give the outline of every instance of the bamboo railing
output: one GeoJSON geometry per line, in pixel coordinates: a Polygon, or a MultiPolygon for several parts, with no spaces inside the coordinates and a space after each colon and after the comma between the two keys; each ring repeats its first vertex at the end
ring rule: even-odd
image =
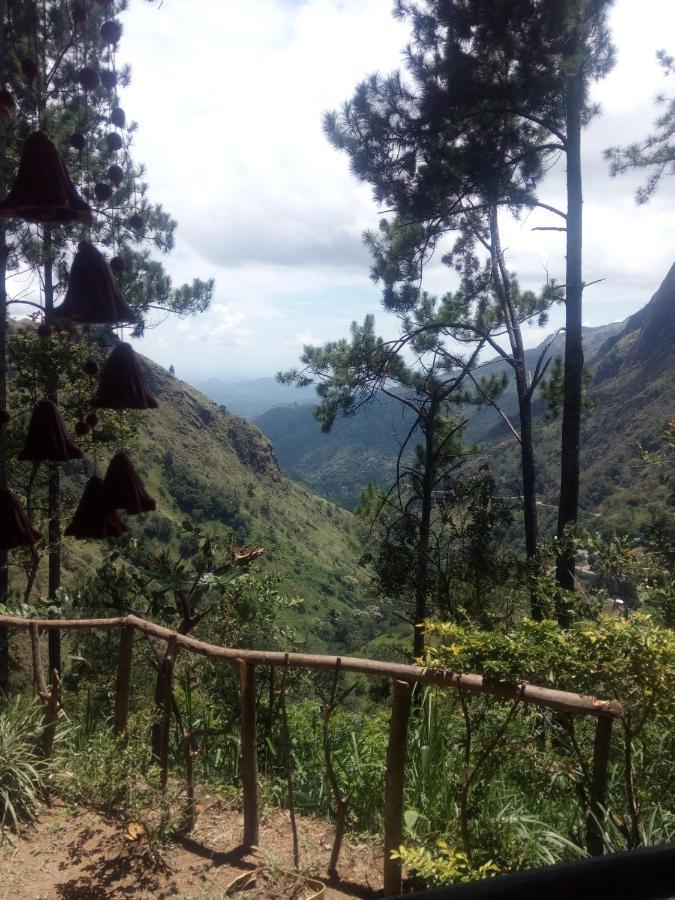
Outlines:
{"type": "MultiPolygon", "coordinates": [[[[120,641],[115,693],[114,724],[115,734],[122,735],[127,731],[134,635],[135,630],[168,644],[161,665],[164,677],[165,695],[162,714],[160,763],[163,784],[167,778],[171,711],[178,718],[171,687],[175,659],[178,648],[237,666],[239,672],[244,834],[243,843],[246,848],[257,845],[259,838],[256,702],[256,667],[262,666],[303,668],[318,671],[348,672],[389,679],[392,683],[392,703],[387,758],[384,813],[384,896],[400,893],[402,876],[400,862],[390,858],[390,851],[397,848],[402,841],[406,751],[412,685],[420,683],[529,704],[576,716],[596,717],[590,798],[586,829],[587,850],[596,856],[602,853],[601,821],[606,801],[609,752],[613,720],[623,718],[622,706],[615,701],[527,684],[496,683],[474,674],[460,674],[417,666],[350,657],[227,648],[202,641],[133,615],[119,617],[72,620],[40,619],[0,616],[0,627],[28,631],[31,638],[34,679],[45,710],[45,734],[43,749],[48,753],[52,744],[60,691],[59,673],[52,673],[51,688],[47,687],[40,658],[39,633],[80,629],[120,629],[120,641]]],[[[191,772],[191,734],[183,733],[187,767],[191,772]]]]}

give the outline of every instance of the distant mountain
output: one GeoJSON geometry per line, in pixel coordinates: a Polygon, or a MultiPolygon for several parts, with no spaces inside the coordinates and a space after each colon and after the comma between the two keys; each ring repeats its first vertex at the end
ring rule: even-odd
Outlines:
{"type": "MultiPolygon", "coordinates": [[[[589,388],[594,405],[582,421],[581,447],[580,520],[586,526],[639,534],[653,516],[673,519],[667,492],[658,473],[641,459],[641,448],[652,451],[662,446],[667,423],[675,416],[675,264],[649,303],[630,318],[598,348],[589,365],[593,376],[589,388]]],[[[541,413],[535,420],[539,495],[542,506],[542,525],[550,531],[555,515],[559,485],[560,421],[548,422],[541,413]]],[[[518,450],[502,422],[497,424],[485,434],[481,444],[485,459],[502,480],[505,493],[517,494],[519,490],[518,450]]]]}
{"type": "MultiPolygon", "coordinates": [[[[349,509],[356,505],[361,488],[371,480],[386,486],[390,485],[395,473],[396,457],[413,421],[412,413],[395,400],[383,396],[350,417],[338,420],[330,433],[323,433],[312,413],[311,393],[309,403],[296,403],[272,409],[257,417],[254,421],[270,439],[282,470],[317,493],[349,509]]],[[[472,444],[480,444],[496,429],[495,438],[501,441],[503,422],[492,407],[465,410],[470,419],[466,432],[466,441],[472,444]]],[[[584,342],[587,359],[591,359],[608,338],[622,330],[625,322],[584,329],[584,342]]],[[[515,387],[511,383],[500,401],[506,413],[517,420],[518,408],[515,387]]],[[[481,368],[481,374],[488,376],[506,371],[510,375],[511,369],[502,359],[496,358],[481,368]]],[[[528,366],[533,369],[547,342],[543,340],[538,347],[528,350],[526,356],[528,366]]],[[[548,350],[551,357],[564,353],[564,336],[559,334],[548,350]]]]}
{"type": "Polygon", "coordinates": [[[230,412],[253,420],[274,407],[297,402],[313,402],[313,389],[302,389],[278,383],[274,377],[234,380],[212,377],[207,379],[192,379],[194,386],[215,402],[227,408],[230,412]]]}

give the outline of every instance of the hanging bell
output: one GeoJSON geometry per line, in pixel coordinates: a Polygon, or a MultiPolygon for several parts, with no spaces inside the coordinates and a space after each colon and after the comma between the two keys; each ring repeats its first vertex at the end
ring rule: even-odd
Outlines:
{"type": "Polygon", "coordinates": [[[0,491],[0,548],[4,550],[10,550],[23,545],[32,544],[41,536],[32,526],[25,511],[16,496],[9,489],[3,488],[0,491]]]}
{"type": "Polygon", "coordinates": [[[157,408],[158,404],[147,388],[141,364],[131,345],[121,342],[111,353],[104,366],[97,394],[93,400],[93,406],[100,408],[117,409],[144,409],[157,408]]]}
{"type": "Polygon", "coordinates": [[[24,447],[18,456],[18,460],[40,462],[47,460],[54,461],[65,461],[82,458],[82,452],[69,438],[62,418],[56,406],[52,401],[46,399],[39,402],[34,408],[29,425],[24,447]]]}
{"type": "Polygon", "coordinates": [[[124,178],[124,171],[118,164],[113,164],[108,168],[107,176],[111,183],[116,187],[120,186],[124,178]]]}
{"type": "Polygon", "coordinates": [[[67,536],[71,536],[80,539],[92,539],[97,540],[118,537],[130,530],[121,520],[115,510],[106,503],[103,479],[98,476],[92,476],[87,483],[72,520],[63,533],[67,536]]]}
{"type": "Polygon", "coordinates": [[[8,118],[13,114],[16,109],[16,102],[11,92],[4,88],[0,88],[0,119],[4,118],[8,118]]]}
{"type": "Polygon", "coordinates": [[[156,510],[156,501],[149,496],[128,455],[121,451],[111,460],[104,480],[104,484],[106,500],[111,507],[125,510],[130,516],[156,510]]]}
{"type": "Polygon", "coordinates": [[[109,20],[104,22],[100,29],[100,35],[102,40],[106,43],[112,46],[116,46],[119,42],[122,36],[123,29],[121,24],[115,20],[109,20]]]}
{"type": "Polygon", "coordinates": [[[123,148],[123,140],[121,136],[116,132],[110,132],[105,136],[105,140],[108,148],[110,152],[117,152],[123,148]]]}
{"type": "Polygon", "coordinates": [[[99,182],[95,184],[94,192],[97,200],[101,202],[105,202],[111,199],[113,192],[112,187],[105,182],[99,182]]]}
{"type": "Polygon", "coordinates": [[[124,128],[126,121],[126,116],[124,110],[120,107],[115,107],[111,110],[110,119],[111,123],[115,126],[120,128],[124,128]]]}
{"type": "Polygon", "coordinates": [[[83,67],[78,74],[78,81],[84,92],[91,92],[98,89],[100,82],[100,78],[98,72],[94,69],[90,67],[83,67]]]}
{"type": "Polygon", "coordinates": [[[135,321],[134,313],[123,298],[110,267],[99,250],[91,242],[81,241],[72,264],[67,292],[62,304],[54,310],[54,316],[81,324],[114,324],[131,323],[135,321]]]}
{"type": "Polygon", "coordinates": [[[0,205],[0,217],[11,218],[20,218],[30,222],[55,223],[66,223],[76,221],[90,222],[91,210],[79,195],[70,177],[65,163],[59,151],[45,132],[38,131],[31,134],[24,143],[16,179],[7,197],[0,205]]]}
{"type": "Polygon", "coordinates": [[[21,62],[21,71],[28,82],[31,83],[36,79],[39,71],[37,65],[33,59],[29,58],[24,58],[21,62]]]}
{"type": "Polygon", "coordinates": [[[117,74],[114,70],[100,70],[100,78],[103,85],[106,89],[111,90],[116,86],[118,81],[117,74]]]}

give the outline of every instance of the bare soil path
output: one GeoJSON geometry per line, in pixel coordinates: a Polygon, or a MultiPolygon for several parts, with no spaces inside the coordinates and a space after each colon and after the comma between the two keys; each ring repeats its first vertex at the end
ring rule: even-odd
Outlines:
{"type": "Polygon", "coordinates": [[[328,900],[374,897],[381,888],[382,853],[376,846],[353,839],[344,843],[340,864],[341,881],[332,881],[325,875],[333,837],[331,824],[322,820],[298,817],[303,878],[283,873],[292,867],[292,847],[288,813],[278,809],[268,810],[261,825],[260,852],[247,854],[239,845],[243,821],[239,810],[212,797],[201,800],[197,824],[189,838],[179,836],[156,849],[142,825],[104,816],[89,809],[72,810],[58,801],[44,808],[37,822],[25,829],[20,838],[6,838],[0,850],[0,900],[117,900],[121,898],[181,898],[185,900],[215,900],[219,898],[289,898],[303,900],[319,896],[328,900]],[[228,891],[228,887],[240,876],[245,877],[228,891]],[[259,869],[255,877],[244,876],[259,869]]]}

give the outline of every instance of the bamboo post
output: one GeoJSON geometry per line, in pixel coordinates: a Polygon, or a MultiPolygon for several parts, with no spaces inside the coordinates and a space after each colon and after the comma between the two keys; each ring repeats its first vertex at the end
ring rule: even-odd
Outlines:
{"type": "Polygon", "coordinates": [[[185,827],[188,834],[194,829],[196,816],[195,786],[194,769],[194,760],[195,752],[193,744],[193,735],[189,732],[183,732],[183,742],[186,771],[186,796],[185,827]]]}
{"type": "Polygon", "coordinates": [[[387,763],[384,814],[384,858],[383,875],[385,896],[400,894],[402,890],[402,871],[400,861],[391,859],[391,853],[399,848],[402,842],[403,832],[403,798],[408,725],[411,705],[411,686],[409,682],[397,680],[393,682],[392,708],[387,753],[387,763]]]}
{"type": "Polygon", "coordinates": [[[49,757],[52,751],[58,717],[60,694],[60,678],[55,668],[52,673],[51,684],[51,691],[47,686],[42,664],[39,640],[39,628],[37,622],[31,621],[29,627],[31,646],[33,676],[39,698],[43,708],[43,728],[40,743],[40,750],[45,757],[49,757]]]}
{"type": "Polygon", "coordinates": [[[123,736],[127,734],[129,708],[131,671],[134,636],[134,629],[128,626],[120,629],[120,637],[116,686],[114,718],[114,733],[118,736],[123,736]]]}
{"type": "Polygon", "coordinates": [[[44,719],[42,743],[42,751],[45,758],[49,758],[51,755],[55,738],[60,706],[60,696],[61,680],[58,670],[54,668],[51,675],[51,688],[49,692],[47,701],[44,708],[44,719]]]}
{"type": "Polygon", "coordinates": [[[172,707],[173,672],[176,654],[176,638],[174,634],[169,640],[167,650],[162,665],[164,694],[162,706],[161,738],[160,749],[160,787],[165,790],[168,779],[168,765],[172,707]]]}
{"type": "Polygon", "coordinates": [[[586,828],[586,845],[588,853],[593,856],[603,855],[604,847],[602,832],[602,822],[607,801],[608,767],[612,728],[612,718],[598,717],[596,722],[592,769],[592,777],[586,828]]]}
{"type": "Polygon", "coordinates": [[[32,621],[29,626],[31,643],[32,664],[33,670],[33,678],[40,701],[44,704],[48,698],[48,691],[43,669],[42,665],[39,641],[39,628],[36,622],[32,621]]]}
{"type": "Polygon", "coordinates": [[[256,715],[255,667],[241,660],[239,664],[241,708],[241,741],[244,828],[243,845],[248,848],[258,845],[259,839],[258,783],[256,715]]]}

